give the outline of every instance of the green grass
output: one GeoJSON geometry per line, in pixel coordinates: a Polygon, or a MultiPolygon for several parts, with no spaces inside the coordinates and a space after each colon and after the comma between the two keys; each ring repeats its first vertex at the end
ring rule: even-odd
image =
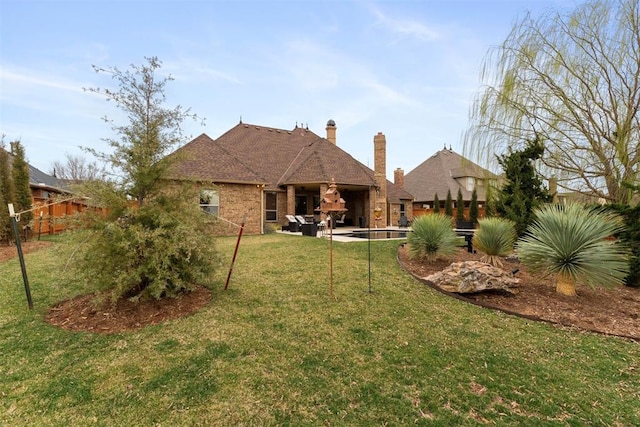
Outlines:
{"type": "Polygon", "coordinates": [[[49,325],[42,319],[49,307],[58,301],[89,291],[66,279],[63,269],[75,247],[68,237],[56,237],[53,247],[26,256],[35,310],[28,310],[17,259],[0,263],[0,425],[114,425],[470,425],[638,425],[640,421],[640,345],[626,340],[558,328],[471,306],[438,293],[407,276],[394,260],[398,241],[371,242],[371,285],[373,292],[369,293],[367,243],[333,243],[335,300],[329,294],[329,244],[325,240],[276,234],[243,237],[228,291],[223,289],[236,238],[219,239],[218,248],[225,256],[224,268],[219,272],[211,303],[194,315],[137,331],[108,336],[70,332],[49,325]]]}

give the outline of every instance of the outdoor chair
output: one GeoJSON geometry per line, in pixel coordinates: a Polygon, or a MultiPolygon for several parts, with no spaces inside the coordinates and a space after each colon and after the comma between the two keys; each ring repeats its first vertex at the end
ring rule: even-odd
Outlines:
{"type": "Polygon", "coordinates": [[[299,224],[296,218],[292,215],[285,215],[286,218],[289,222],[288,226],[288,230],[291,232],[298,232],[299,230],[299,224]]]}
{"type": "Polygon", "coordinates": [[[346,214],[342,214],[341,217],[336,219],[335,222],[336,226],[345,226],[345,220],[346,214]]]}
{"type": "Polygon", "coordinates": [[[399,220],[399,227],[403,228],[407,228],[408,226],[408,221],[406,216],[402,215],[399,220]]]}
{"type": "Polygon", "coordinates": [[[305,217],[301,215],[295,215],[295,218],[299,224],[299,225],[308,224],[310,223],[305,219],[305,217]]]}

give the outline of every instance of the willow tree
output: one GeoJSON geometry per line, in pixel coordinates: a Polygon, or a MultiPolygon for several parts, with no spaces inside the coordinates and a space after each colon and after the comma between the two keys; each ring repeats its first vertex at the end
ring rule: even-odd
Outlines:
{"type": "Polygon", "coordinates": [[[541,161],[547,177],[556,176],[561,188],[617,202],[628,203],[633,193],[627,184],[637,185],[640,172],[640,8],[638,0],[593,0],[584,3],[568,14],[548,13],[537,19],[528,14],[516,23],[503,44],[488,53],[481,71],[483,88],[477,96],[471,111],[471,125],[466,137],[465,151],[489,162],[509,147],[518,147],[533,139],[545,140],[545,155],[541,161]]]}

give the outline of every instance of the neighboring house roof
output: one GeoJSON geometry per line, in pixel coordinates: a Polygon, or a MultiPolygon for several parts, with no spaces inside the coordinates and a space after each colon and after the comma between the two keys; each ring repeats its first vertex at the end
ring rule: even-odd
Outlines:
{"type": "MultiPolygon", "coordinates": [[[[29,183],[30,187],[34,187],[52,191],[63,192],[67,192],[65,183],[61,180],[53,176],[47,174],[27,163],[29,171],[29,183]]],[[[12,165],[13,159],[13,155],[8,151],[9,164],[12,165]]]]}
{"type": "MultiPolygon", "coordinates": [[[[463,179],[467,177],[472,177],[480,180],[493,179],[499,179],[496,175],[451,150],[446,148],[437,152],[418,166],[404,177],[404,188],[415,196],[415,200],[419,202],[433,201],[435,193],[441,201],[444,201],[449,190],[454,201],[457,196],[458,189],[460,189],[464,200],[471,200],[472,192],[467,190],[463,179]]],[[[486,186],[476,186],[478,200],[486,200],[486,186]]]]}
{"type": "Polygon", "coordinates": [[[409,200],[409,201],[413,201],[415,197],[412,193],[388,180],[387,181],[387,198],[388,202],[393,203],[397,203],[409,200]]]}
{"type": "MultiPolygon", "coordinates": [[[[178,159],[171,174],[173,178],[181,179],[206,180],[217,182],[258,183],[265,184],[267,189],[275,189],[287,185],[297,185],[309,183],[329,183],[333,178],[338,185],[350,185],[375,186],[375,173],[336,145],[305,128],[297,127],[290,131],[243,123],[239,123],[214,141],[204,133],[173,153],[178,159]]],[[[408,199],[413,199],[410,194],[401,189],[393,193],[408,199]]],[[[388,194],[391,187],[395,187],[392,183],[388,183],[388,194]]]]}
{"type": "Polygon", "coordinates": [[[30,165],[29,166],[29,174],[30,186],[44,188],[58,191],[65,192],[66,185],[63,181],[53,176],[49,175],[30,165]]]}

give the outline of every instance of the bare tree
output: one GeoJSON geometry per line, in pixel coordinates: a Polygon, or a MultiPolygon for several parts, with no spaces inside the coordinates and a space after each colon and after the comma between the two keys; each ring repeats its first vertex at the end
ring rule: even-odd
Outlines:
{"type": "Polygon", "coordinates": [[[637,185],[640,174],[640,6],[638,0],[594,0],[582,4],[569,14],[549,13],[535,21],[529,14],[517,22],[504,43],[491,51],[485,60],[481,73],[484,87],[477,97],[471,112],[471,125],[465,139],[465,151],[488,163],[495,160],[495,154],[506,153],[508,148],[520,148],[528,141],[537,139],[545,143],[545,156],[541,159],[543,172],[547,177],[556,176],[561,188],[617,202],[628,203],[633,195],[629,185],[637,185]]]}
{"type": "Polygon", "coordinates": [[[105,173],[104,168],[100,167],[96,162],[90,162],[84,157],[67,153],[65,156],[65,161],[54,161],[50,174],[57,178],[73,184],[78,184],[87,181],[105,178],[105,173]]]}

